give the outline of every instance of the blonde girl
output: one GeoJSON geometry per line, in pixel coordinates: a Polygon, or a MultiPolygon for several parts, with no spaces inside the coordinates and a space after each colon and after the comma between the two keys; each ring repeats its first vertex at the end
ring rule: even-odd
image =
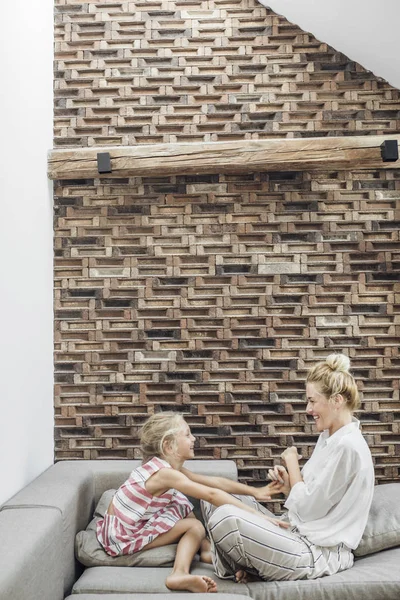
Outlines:
{"type": "Polygon", "coordinates": [[[367,520],[374,490],[374,471],[370,450],[360,431],[358,420],[352,414],[360,406],[356,383],[349,371],[350,362],[347,356],[334,353],[310,370],[307,377],[307,414],[312,420],[319,435],[318,441],[311,457],[301,470],[299,466],[299,454],[295,446],[285,449],[281,456],[286,466],[276,466],[268,472],[273,480],[281,482],[287,497],[285,505],[287,512],[283,517],[290,525],[289,529],[281,530],[273,524],[246,514],[236,507],[226,506],[216,509],[205,507],[206,523],[214,546],[213,561],[217,575],[221,577],[233,577],[242,582],[248,581],[248,572],[266,580],[282,580],[313,579],[351,568],[354,558],[352,552],[360,542],[367,520]]]}
{"type": "MultiPolygon", "coordinates": [[[[97,524],[97,537],[107,553],[113,556],[131,554],[142,550],[178,543],[173,569],[165,583],[170,590],[187,590],[193,592],[213,592],[217,590],[216,583],[210,577],[190,575],[190,566],[196,552],[200,549],[201,560],[211,563],[210,543],[205,539],[204,525],[193,516],[193,507],[186,496],[202,499],[217,507],[228,504],[241,508],[248,513],[258,514],[254,508],[245,505],[230,494],[251,495],[261,501],[269,500],[271,494],[278,493],[282,487],[281,482],[273,482],[261,488],[256,488],[223,478],[198,475],[183,467],[184,461],[194,458],[194,445],[195,439],[182,415],[174,412],[165,412],[152,415],[144,425],[141,434],[141,448],[143,456],[143,464],[132,472],[130,476],[116,492],[104,518],[97,524]]],[[[264,516],[278,526],[280,521],[264,516]]]]}

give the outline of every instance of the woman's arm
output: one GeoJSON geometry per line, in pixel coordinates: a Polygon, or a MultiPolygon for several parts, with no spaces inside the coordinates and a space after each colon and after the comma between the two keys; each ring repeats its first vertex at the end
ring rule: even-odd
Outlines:
{"type": "Polygon", "coordinates": [[[181,472],[189,479],[194,482],[213,488],[217,488],[230,494],[250,495],[255,497],[259,501],[266,501],[270,500],[271,495],[278,494],[282,491],[282,484],[278,481],[274,481],[266,485],[259,488],[240,483],[236,481],[221,477],[214,477],[197,474],[185,468],[181,468],[181,472]]]}
{"type": "Polygon", "coordinates": [[[284,506],[304,522],[312,521],[324,517],[344,496],[359,472],[359,461],[357,453],[350,448],[342,446],[324,462],[317,465],[312,471],[312,475],[304,480],[301,476],[297,457],[293,457],[294,450],[290,449],[285,458],[293,485],[284,506]]]}
{"type": "Polygon", "coordinates": [[[287,470],[289,475],[290,487],[292,488],[295,484],[303,481],[300,469],[299,462],[300,455],[299,455],[295,446],[287,448],[281,455],[282,460],[283,459],[286,464],[287,470]]]}
{"type": "Polygon", "coordinates": [[[273,519],[243,503],[225,491],[196,482],[190,479],[183,473],[174,469],[163,468],[159,470],[147,480],[145,486],[148,492],[157,496],[169,489],[173,488],[188,496],[204,500],[218,507],[227,504],[233,505],[253,514],[260,516],[275,524],[287,528],[288,524],[277,519],[273,519]]]}

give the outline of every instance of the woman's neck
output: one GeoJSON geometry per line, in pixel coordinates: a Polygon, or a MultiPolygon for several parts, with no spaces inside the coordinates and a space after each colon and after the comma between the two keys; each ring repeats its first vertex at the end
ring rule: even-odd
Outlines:
{"type": "Polygon", "coordinates": [[[352,422],[352,418],[353,416],[351,412],[347,410],[342,410],[338,415],[337,419],[332,424],[330,428],[329,426],[329,434],[330,436],[343,427],[351,423],[352,422]]]}

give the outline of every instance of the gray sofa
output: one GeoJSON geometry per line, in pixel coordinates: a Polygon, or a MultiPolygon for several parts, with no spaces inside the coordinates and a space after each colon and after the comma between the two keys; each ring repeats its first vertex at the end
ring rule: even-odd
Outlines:
{"type": "MultiPolygon", "coordinates": [[[[106,491],[119,487],[139,461],[66,461],[55,464],[3,505],[0,509],[0,599],[5,600],[76,600],[130,600],[141,598],[148,600],[160,600],[165,597],[196,600],[204,595],[181,592],[172,594],[164,585],[170,566],[157,566],[157,555],[146,561],[146,555],[142,554],[135,566],[104,566],[107,562],[93,563],[101,565],[84,567],[75,557],[75,549],[85,563],[82,540],[94,537],[93,516],[97,504],[106,491]]],[[[377,486],[367,527],[353,569],[320,579],[291,582],[256,582],[241,584],[216,578],[210,565],[194,562],[192,573],[213,575],[218,584],[218,593],[213,595],[214,600],[242,599],[250,597],[256,600],[351,600],[400,600],[400,483],[377,486]]],[[[194,471],[236,479],[237,473],[234,461],[188,461],[187,466],[194,471]]],[[[174,549],[170,547],[163,550],[163,560],[170,552],[174,549]]]]}

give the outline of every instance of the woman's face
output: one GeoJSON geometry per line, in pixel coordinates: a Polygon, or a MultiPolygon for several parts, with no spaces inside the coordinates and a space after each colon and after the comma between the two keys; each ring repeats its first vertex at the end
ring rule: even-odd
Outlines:
{"type": "Polygon", "coordinates": [[[329,430],[329,434],[332,435],[340,426],[338,418],[338,408],[336,404],[329,401],[327,397],[323,394],[321,392],[318,384],[312,383],[307,383],[306,388],[307,402],[307,406],[306,410],[307,414],[313,418],[317,431],[321,432],[327,429],[329,430]]]}

